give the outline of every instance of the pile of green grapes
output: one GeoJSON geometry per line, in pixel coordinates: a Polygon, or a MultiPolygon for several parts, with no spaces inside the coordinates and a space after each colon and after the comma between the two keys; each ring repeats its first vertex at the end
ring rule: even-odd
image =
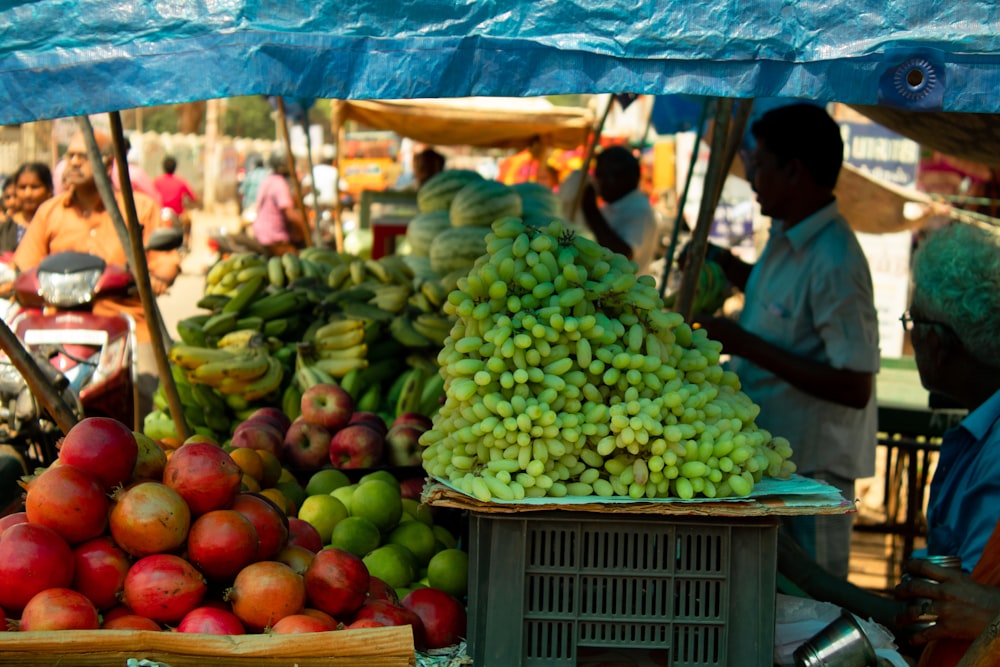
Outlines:
{"type": "Polygon", "coordinates": [[[747,496],[762,476],[787,477],[795,470],[788,441],[755,426],[759,408],[741,391],[738,376],[718,365],[722,345],[688,326],[679,314],[665,311],[651,276],[636,276],[636,264],[553,222],[543,229],[527,226],[518,218],[502,218],[493,224],[486,253],[449,296],[444,310],[458,318],[438,358],[445,381],[446,401],[421,439],[424,470],[483,501],[566,496],[624,496],[636,499],[747,496]]]}

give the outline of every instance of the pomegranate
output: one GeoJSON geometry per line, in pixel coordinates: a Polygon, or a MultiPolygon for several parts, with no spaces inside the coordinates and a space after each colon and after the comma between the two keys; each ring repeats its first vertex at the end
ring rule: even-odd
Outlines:
{"type": "Polygon", "coordinates": [[[188,534],[187,545],[187,558],[209,579],[218,580],[229,580],[247,565],[254,561],[259,545],[259,541],[256,530],[250,520],[243,515],[233,510],[215,510],[202,515],[194,521],[188,534]]]}
{"type": "Polygon", "coordinates": [[[258,538],[260,542],[255,559],[259,561],[272,559],[286,544],[289,536],[289,526],[287,517],[273,501],[259,494],[249,493],[242,493],[237,495],[232,505],[231,509],[242,514],[252,522],[257,532],[258,538]]]}
{"type": "Polygon", "coordinates": [[[375,576],[371,576],[368,594],[368,600],[379,599],[386,600],[394,604],[399,604],[400,601],[395,589],[383,580],[375,576]]]}
{"type": "Polygon", "coordinates": [[[305,581],[308,598],[312,606],[326,612],[335,617],[346,617],[358,609],[364,602],[368,594],[370,582],[370,576],[367,568],[359,557],[347,551],[328,546],[317,553],[305,575],[305,581]]]}
{"type": "Polygon", "coordinates": [[[284,548],[275,556],[274,560],[286,564],[296,573],[304,576],[315,556],[314,552],[299,546],[289,544],[284,548]]]}
{"type": "Polygon", "coordinates": [[[8,613],[20,612],[33,596],[46,589],[70,587],[73,579],[74,559],[69,546],[59,534],[46,526],[29,523],[20,523],[7,528],[0,540],[0,604],[8,613]]]}
{"type": "Polygon", "coordinates": [[[288,517],[289,533],[288,544],[301,546],[315,553],[323,548],[323,544],[321,536],[314,526],[305,520],[294,517],[288,517]]]}
{"type": "Polygon", "coordinates": [[[287,616],[300,613],[305,605],[305,590],[303,578],[284,564],[272,561],[264,561],[248,565],[237,575],[231,588],[226,592],[225,599],[231,603],[233,612],[250,630],[260,632],[287,616]]]}
{"type": "Polygon", "coordinates": [[[79,545],[73,550],[74,564],[74,576],[72,588],[88,597],[98,610],[110,609],[118,604],[125,578],[131,564],[128,555],[117,546],[110,537],[99,537],[79,545]]]}
{"type": "Polygon", "coordinates": [[[177,556],[166,554],[156,554],[139,559],[133,564],[125,578],[123,600],[136,614],[150,618],[159,623],[176,623],[200,603],[206,591],[206,581],[191,563],[177,556]]]}
{"type": "Polygon", "coordinates": [[[210,443],[200,442],[188,442],[176,450],[168,460],[164,470],[163,482],[182,496],[190,508],[192,515],[197,516],[213,510],[228,508],[239,491],[242,471],[226,452],[219,447],[210,443]]]}
{"type": "Polygon", "coordinates": [[[290,634],[331,631],[336,629],[336,624],[332,626],[315,616],[303,614],[294,614],[283,618],[273,625],[270,631],[273,634],[290,634]]]}
{"type": "Polygon", "coordinates": [[[154,621],[146,617],[133,614],[126,614],[110,619],[106,618],[101,626],[102,629],[128,630],[137,630],[160,631],[160,626],[154,621]]]}
{"type": "Polygon", "coordinates": [[[43,525],[56,530],[69,544],[76,544],[101,535],[107,526],[108,502],[104,489],[96,476],[86,470],[70,465],[62,464],[48,469],[32,482],[26,496],[25,506],[28,522],[43,525]]]}
{"type": "Polygon", "coordinates": [[[202,606],[192,610],[185,615],[176,628],[177,632],[222,635],[240,635],[245,634],[245,629],[239,619],[231,611],[214,607],[202,606]]]}
{"type": "Polygon", "coordinates": [[[318,609],[306,607],[301,613],[318,619],[331,626],[330,629],[337,629],[341,626],[334,617],[318,609]]]}
{"type": "Polygon", "coordinates": [[[401,604],[419,617],[423,625],[427,648],[431,649],[448,647],[458,643],[461,638],[465,636],[467,619],[466,608],[455,598],[442,590],[431,588],[420,588],[412,591],[404,598],[401,604]]]}
{"type": "Polygon", "coordinates": [[[113,538],[120,547],[133,556],[140,557],[176,550],[184,543],[190,526],[191,516],[188,506],[177,492],[161,483],[153,482],[142,482],[125,489],[117,495],[110,513],[110,528],[113,538]]]}
{"type": "Polygon", "coordinates": [[[385,600],[368,600],[357,612],[354,617],[354,622],[369,619],[373,620],[385,626],[394,626],[411,625],[413,634],[415,647],[419,650],[423,650],[426,642],[422,621],[413,611],[385,600]]]}
{"type": "Polygon", "coordinates": [[[99,628],[99,620],[98,611],[87,597],[76,591],[66,588],[49,588],[38,593],[25,605],[20,621],[20,631],[66,630],[94,630],[99,628]]]}
{"type": "Polygon", "coordinates": [[[138,446],[131,430],[123,424],[113,419],[101,417],[90,417],[82,420],[70,429],[61,443],[59,457],[61,463],[79,467],[95,475],[107,492],[128,482],[131,478],[138,455],[138,446]]]}
{"type": "Polygon", "coordinates": [[[125,604],[119,604],[102,613],[102,617],[105,622],[124,616],[135,614],[125,604]]]}
{"type": "Polygon", "coordinates": [[[8,527],[21,523],[25,523],[28,521],[26,512],[20,511],[22,512],[17,512],[1,517],[0,518],[0,537],[3,533],[8,527]]]}
{"type": "Polygon", "coordinates": [[[370,618],[356,619],[351,623],[344,627],[347,629],[353,629],[370,628],[387,627],[388,624],[381,621],[370,618]]]}

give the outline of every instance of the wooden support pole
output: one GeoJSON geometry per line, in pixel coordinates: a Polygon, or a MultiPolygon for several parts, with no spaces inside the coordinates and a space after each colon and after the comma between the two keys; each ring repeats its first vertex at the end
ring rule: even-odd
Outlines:
{"type": "Polygon", "coordinates": [[[292,183],[296,202],[302,216],[305,229],[304,242],[307,246],[312,244],[312,236],[308,213],[304,201],[301,184],[298,178],[294,156],[292,152],[287,124],[286,107],[282,96],[276,96],[279,121],[278,130],[285,148],[290,176],[292,183]]]}
{"type": "Polygon", "coordinates": [[[607,105],[592,134],[588,143],[587,150],[581,167],[582,175],[578,182],[577,190],[574,194],[570,211],[568,216],[571,221],[575,220],[576,215],[579,210],[582,203],[583,193],[587,184],[587,175],[589,171],[591,162],[596,152],[596,148],[599,142],[602,131],[615,100],[614,95],[610,95],[608,101],[607,105]]]}

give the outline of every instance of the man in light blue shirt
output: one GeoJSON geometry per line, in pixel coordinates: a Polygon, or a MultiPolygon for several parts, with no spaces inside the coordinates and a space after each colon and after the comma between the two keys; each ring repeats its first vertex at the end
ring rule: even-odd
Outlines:
{"type": "MultiPolygon", "coordinates": [[[[745,304],[738,323],[721,317],[705,323],[710,337],[722,342],[748,396],[761,407],[757,425],[790,440],[799,472],[836,486],[847,499],[854,500],[854,480],[874,474],[877,422],[874,377],[879,368],[878,325],[869,266],[854,233],[838,211],[833,192],[842,163],[843,145],[837,125],[821,106],[796,104],[768,111],[750,129],[758,143],[749,166],[761,211],[772,218],[770,238],[759,261],[753,267],[722,251],[717,258],[732,283],[745,292],[745,304]]],[[[853,515],[792,517],[785,523],[786,530],[826,569],[839,577],[847,577],[853,515]]]]}

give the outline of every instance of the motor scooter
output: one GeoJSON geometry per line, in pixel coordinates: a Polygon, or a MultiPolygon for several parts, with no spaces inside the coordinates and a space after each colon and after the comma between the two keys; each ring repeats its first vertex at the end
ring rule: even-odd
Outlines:
{"type": "MultiPolygon", "coordinates": [[[[101,416],[113,418],[134,428],[135,389],[137,381],[135,323],[127,314],[104,316],[93,313],[94,304],[101,299],[134,294],[136,289],[134,278],[125,267],[108,264],[100,257],[71,251],[49,255],[36,267],[17,276],[13,283],[14,305],[6,318],[12,330],[62,395],[68,407],[79,416],[101,416]]],[[[31,393],[23,378],[6,355],[0,355],[0,442],[10,445],[24,457],[29,467],[51,464],[57,457],[56,444],[63,434],[31,393]]],[[[181,230],[163,228],[151,234],[147,248],[159,250],[177,249],[183,240],[181,230]]]]}

